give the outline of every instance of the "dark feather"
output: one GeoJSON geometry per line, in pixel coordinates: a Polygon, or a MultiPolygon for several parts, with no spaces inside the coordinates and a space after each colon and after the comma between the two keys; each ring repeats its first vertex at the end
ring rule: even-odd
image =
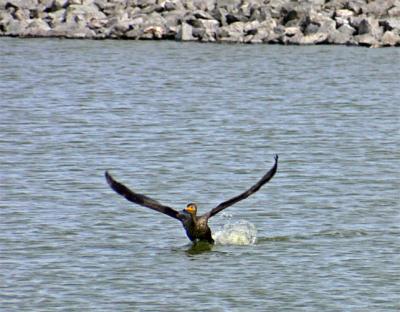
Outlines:
{"type": "Polygon", "coordinates": [[[223,202],[206,214],[207,218],[209,218],[215,215],[224,209],[235,204],[236,203],[248,197],[259,190],[262,186],[270,180],[275,174],[277,170],[278,162],[278,155],[275,155],[275,163],[273,167],[255,184],[250,188],[244,192],[239,195],[228,200],[223,202]]]}
{"type": "Polygon", "coordinates": [[[117,181],[106,171],[105,176],[108,183],[113,190],[119,194],[123,196],[128,200],[132,202],[154,210],[158,211],[176,219],[181,220],[181,215],[179,212],[172,208],[161,204],[155,200],[147,196],[140,194],[134,192],[124,185],[117,181]]]}

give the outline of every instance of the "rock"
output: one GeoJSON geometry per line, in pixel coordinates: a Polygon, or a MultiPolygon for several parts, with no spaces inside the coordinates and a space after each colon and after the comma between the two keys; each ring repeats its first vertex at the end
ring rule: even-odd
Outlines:
{"type": "Polygon", "coordinates": [[[227,13],[225,17],[226,22],[228,25],[236,22],[243,21],[247,21],[247,19],[243,16],[237,13],[227,13]]]}
{"type": "Polygon", "coordinates": [[[145,27],[152,26],[161,26],[165,25],[165,20],[162,16],[162,15],[156,12],[153,12],[147,16],[147,21],[145,22],[143,26],[145,27]]]}
{"type": "Polygon", "coordinates": [[[181,11],[173,11],[165,13],[162,16],[164,20],[165,26],[167,28],[177,28],[182,22],[184,13],[181,11]]]}
{"type": "Polygon", "coordinates": [[[258,20],[260,23],[267,20],[272,20],[272,18],[268,10],[265,6],[264,6],[254,9],[249,19],[251,21],[258,20]]]}
{"type": "Polygon", "coordinates": [[[309,23],[304,29],[304,31],[303,31],[306,36],[317,33],[320,27],[318,24],[313,23],[309,23]]]}
{"type": "Polygon", "coordinates": [[[357,30],[348,24],[344,24],[338,28],[337,31],[343,34],[345,34],[349,36],[352,36],[356,31],[357,30]]]}
{"type": "MultiPolygon", "coordinates": [[[[356,29],[356,35],[366,35],[368,34],[378,39],[382,36],[383,32],[383,27],[379,26],[379,21],[373,18],[369,17],[359,16],[360,17],[355,17],[350,19],[350,25],[354,28],[356,29]]],[[[362,37],[367,39],[367,36],[362,37]]]]}
{"type": "Polygon", "coordinates": [[[379,25],[383,27],[384,31],[394,31],[400,33],[400,18],[387,18],[389,19],[381,20],[379,23],[379,25]]]}
{"type": "MultiPolygon", "coordinates": [[[[132,21],[128,19],[129,18],[122,16],[124,17],[116,17],[111,20],[108,21],[107,27],[108,31],[107,33],[113,38],[115,38],[124,37],[126,32],[132,29],[132,21]]],[[[141,33],[142,35],[144,27],[143,28],[142,26],[141,33]]],[[[150,37],[150,35],[147,36],[150,37]]]]}
{"type": "Polygon", "coordinates": [[[214,19],[218,21],[219,21],[220,25],[223,26],[227,26],[228,24],[227,19],[226,21],[226,16],[228,13],[225,9],[221,8],[215,8],[211,13],[214,19]]]}
{"type": "Polygon", "coordinates": [[[198,21],[200,22],[199,23],[201,28],[205,29],[205,32],[211,35],[213,34],[214,36],[217,31],[219,26],[219,22],[215,20],[206,20],[202,19],[198,21]]]}
{"type": "MultiPolygon", "coordinates": [[[[93,2],[92,3],[96,5],[99,9],[99,10],[104,11],[108,4],[108,1],[106,0],[93,0],[93,2]]],[[[66,1],[64,0],[58,0],[59,1],[66,1]]],[[[55,0],[53,0],[55,1],[57,1],[55,0]]]]}
{"type": "Polygon", "coordinates": [[[30,11],[28,9],[18,8],[13,15],[14,15],[15,18],[20,21],[29,21],[30,19],[30,11]]]}
{"type": "Polygon", "coordinates": [[[285,34],[285,27],[279,24],[277,24],[273,29],[274,33],[280,36],[284,36],[285,34]]]}
{"type": "Polygon", "coordinates": [[[242,0],[216,0],[216,7],[223,8],[227,10],[228,12],[232,12],[237,11],[240,6],[242,2],[242,0]]]}
{"type": "Polygon", "coordinates": [[[400,3],[396,3],[396,5],[390,9],[388,11],[388,15],[391,17],[400,17],[400,3]]]}
{"type": "Polygon", "coordinates": [[[158,26],[148,26],[150,27],[146,27],[143,31],[142,38],[149,39],[161,39],[163,36],[165,32],[163,28],[164,27],[158,26]]]}
{"type": "Polygon", "coordinates": [[[329,33],[335,30],[336,28],[336,21],[327,16],[321,13],[319,13],[311,12],[310,17],[310,22],[314,24],[319,26],[318,31],[319,32],[329,33]]]}
{"type": "Polygon", "coordinates": [[[5,35],[8,27],[8,25],[13,19],[13,17],[9,12],[5,11],[1,12],[0,10],[0,35],[5,35]]]}
{"type": "Polygon", "coordinates": [[[301,32],[300,28],[298,27],[294,27],[295,26],[291,27],[286,27],[285,30],[285,35],[289,37],[293,37],[294,36],[300,32],[301,32]]]}
{"type": "Polygon", "coordinates": [[[305,44],[319,44],[324,43],[372,46],[397,46],[400,33],[400,0],[315,0],[305,1],[283,0],[138,0],[0,0],[0,35],[17,36],[59,36],[71,38],[110,38],[190,40],[257,43],[305,44]]]}
{"type": "Polygon", "coordinates": [[[178,8],[177,3],[178,2],[168,1],[163,2],[165,3],[160,3],[161,6],[167,11],[173,11],[177,9],[178,8]]]}
{"type": "Polygon", "coordinates": [[[182,24],[177,34],[176,38],[177,40],[188,41],[192,41],[196,38],[193,37],[193,27],[190,25],[186,23],[182,23],[182,24]]]}
{"type": "Polygon", "coordinates": [[[361,35],[369,33],[372,31],[372,27],[368,20],[366,19],[362,19],[358,25],[358,34],[361,35]]]}
{"type": "Polygon", "coordinates": [[[93,19],[100,20],[107,19],[106,15],[102,12],[99,10],[97,6],[93,4],[89,5],[79,5],[73,4],[75,5],[69,5],[67,9],[66,10],[66,14],[65,19],[67,23],[73,22],[79,20],[84,21],[88,21],[93,19]]]}
{"type": "Polygon", "coordinates": [[[344,19],[348,19],[352,16],[354,16],[354,11],[347,9],[340,9],[336,11],[335,12],[336,17],[339,17],[344,19]]]}
{"type": "Polygon", "coordinates": [[[44,13],[44,11],[46,12],[51,11],[54,5],[54,0],[39,0],[39,4],[34,11],[37,11],[39,13],[44,13]]]}
{"type": "Polygon", "coordinates": [[[375,37],[369,33],[364,33],[366,34],[358,35],[354,36],[355,41],[361,46],[374,47],[380,46],[379,45],[379,43],[375,37]]]}
{"type": "Polygon", "coordinates": [[[294,44],[298,45],[301,44],[302,41],[304,36],[300,28],[298,27],[292,26],[294,27],[286,27],[285,29],[285,33],[283,38],[282,41],[285,44],[294,44]]]}
{"type": "Polygon", "coordinates": [[[336,27],[338,28],[343,25],[345,24],[349,24],[349,20],[344,18],[339,17],[335,17],[334,19],[336,23],[336,27]]]}
{"type": "Polygon", "coordinates": [[[248,20],[256,9],[260,6],[259,5],[255,0],[255,2],[247,1],[243,1],[239,8],[239,13],[243,16],[248,20]]]}
{"type": "Polygon", "coordinates": [[[195,8],[200,9],[198,10],[206,11],[210,12],[211,11],[215,8],[216,2],[215,0],[193,0],[193,4],[195,8]]]}
{"type": "Polygon", "coordinates": [[[164,26],[169,37],[170,35],[172,39],[176,40],[176,34],[177,36],[179,26],[182,22],[182,17],[183,15],[181,11],[171,11],[162,15],[162,16],[164,20],[164,26]],[[172,38],[172,33],[174,34],[172,38]]]}
{"type": "Polygon", "coordinates": [[[74,5],[80,5],[84,4],[82,2],[82,0],[68,0],[68,4],[69,6],[74,5]]]}
{"type": "Polygon", "coordinates": [[[298,16],[297,10],[296,10],[292,8],[286,9],[287,8],[282,8],[281,13],[282,19],[281,23],[283,24],[281,25],[289,26],[287,27],[293,26],[298,24],[299,14],[298,16]],[[295,23],[290,23],[293,22],[295,23]]]}
{"type": "Polygon", "coordinates": [[[55,27],[54,28],[50,30],[49,34],[50,36],[61,37],[69,38],[82,39],[87,39],[96,38],[97,36],[95,31],[88,28],[84,25],[80,23],[75,23],[72,22],[68,23],[64,23],[55,27]]]}
{"type": "Polygon", "coordinates": [[[141,9],[148,7],[146,6],[151,6],[156,4],[156,0],[136,0],[135,2],[138,7],[143,8],[141,9]]]}
{"type": "Polygon", "coordinates": [[[10,19],[5,28],[5,34],[9,36],[17,36],[22,35],[24,31],[27,27],[28,25],[28,21],[24,20],[21,21],[16,19],[10,19]]]}
{"type": "Polygon", "coordinates": [[[327,40],[328,40],[328,43],[342,45],[353,45],[357,44],[354,40],[352,35],[350,34],[348,30],[344,31],[340,31],[339,29],[330,33],[327,40]]]}
{"type": "Polygon", "coordinates": [[[140,39],[141,35],[142,35],[142,31],[138,28],[136,28],[138,27],[134,28],[126,32],[124,37],[130,39],[140,39]]]}
{"type": "Polygon", "coordinates": [[[319,44],[326,43],[328,39],[328,34],[326,33],[322,33],[318,32],[320,33],[315,33],[310,35],[304,36],[300,42],[300,44],[308,45],[313,44],[319,44]]]}
{"type": "Polygon", "coordinates": [[[246,23],[243,30],[244,32],[244,42],[247,43],[263,43],[266,38],[267,38],[268,34],[266,31],[266,29],[262,27],[262,25],[258,20],[254,20],[254,21],[246,23]]]}
{"type": "Polygon", "coordinates": [[[250,22],[246,23],[244,27],[244,31],[246,35],[255,35],[258,31],[259,27],[260,29],[261,23],[258,21],[257,20],[250,22]]]}
{"type": "Polygon", "coordinates": [[[368,2],[368,4],[364,6],[362,10],[364,14],[365,14],[369,16],[373,16],[377,18],[389,15],[388,14],[389,9],[392,9],[395,3],[395,0],[373,0],[375,1],[368,2]]]}
{"type": "Polygon", "coordinates": [[[364,6],[366,5],[366,1],[364,0],[350,0],[352,1],[348,1],[346,5],[347,6],[349,10],[353,11],[355,14],[356,15],[361,14],[362,11],[364,6]]]}
{"type": "Polygon", "coordinates": [[[53,5],[56,11],[57,10],[58,10],[66,8],[68,4],[68,0],[54,0],[53,5]]]}
{"type": "Polygon", "coordinates": [[[41,37],[48,36],[48,34],[51,29],[49,25],[44,21],[41,19],[33,19],[24,31],[23,34],[24,37],[41,37]]]}
{"type": "Polygon", "coordinates": [[[226,26],[222,27],[220,32],[221,38],[220,38],[222,42],[243,42],[244,38],[244,31],[245,23],[243,22],[236,22],[226,26]]]}
{"type": "Polygon", "coordinates": [[[204,11],[200,10],[197,10],[192,13],[195,18],[198,19],[205,19],[212,20],[215,18],[212,15],[204,11]]]}
{"type": "Polygon", "coordinates": [[[48,13],[49,24],[52,28],[65,22],[65,18],[66,10],[64,9],[60,9],[54,12],[48,13]]]}
{"type": "Polygon", "coordinates": [[[37,0],[6,0],[5,2],[5,6],[6,8],[10,6],[16,8],[22,9],[33,10],[37,8],[38,4],[39,4],[37,0]]]}
{"type": "MultiPolygon", "coordinates": [[[[262,42],[278,42],[280,37],[282,36],[283,38],[283,32],[281,35],[277,35],[274,31],[274,29],[277,25],[275,20],[271,19],[267,21],[265,21],[260,23],[260,26],[257,27],[257,31],[250,40],[249,42],[259,43],[262,42]]],[[[245,26],[245,31],[248,27],[249,26],[245,26]]],[[[248,30],[245,32],[249,33],[248,30]]]]}
{"type": "Polygon", "coordinates": [[[383,46],[399,46],[400,44],[400,36],[397,34],[391,31],[386,31],[383,35],[381,41],[383,46]]]}

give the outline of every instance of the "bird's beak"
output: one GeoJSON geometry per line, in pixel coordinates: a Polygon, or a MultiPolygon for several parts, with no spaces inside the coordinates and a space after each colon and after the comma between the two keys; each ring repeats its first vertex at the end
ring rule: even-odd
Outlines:
{"type": "Polygon", "coordinates": [[[185,210],[184,211],[191,213],[192,213],[196,210],[192,207],[187,207],[183,209],[185,210]]]}

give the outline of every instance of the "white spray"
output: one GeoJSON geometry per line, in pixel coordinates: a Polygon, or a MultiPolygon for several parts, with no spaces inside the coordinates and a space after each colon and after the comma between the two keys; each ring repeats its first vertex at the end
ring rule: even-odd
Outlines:
{"type": "Polygon", "coordinates": [[[213,235],[213,239],[215,240],[216,244],[229,245],[252,245],[256,243],[257,235],[257,231],[255,226],[251,223],[245,220],[239,220],[237,221],[229,221],[225,224],[219,229],[215,231],[213,235]]]}

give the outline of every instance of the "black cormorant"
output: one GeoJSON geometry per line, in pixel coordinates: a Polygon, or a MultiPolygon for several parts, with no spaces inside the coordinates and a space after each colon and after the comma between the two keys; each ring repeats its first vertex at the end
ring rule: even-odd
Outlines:
{"type": "Polygon", "coordinates": [[[208,223],[209,218],[215,215],[224,209],[248,197],[257,191],[274,176],[277,170],[278,162],[278,154],[275,157],[275,163],[271,169],[255,184],[250,188],[241,194],[221,203],[219,205],[203,215],[197,216],[197,205],[194,203],[189,203],[184,210],[178,211],[170,207],[166,206],[147,196],[134,192],[116,180],[106,171],[105,176],[108,183],[113,190],[124,197],[128,200],[135,203],[160,212],[165,214],[180,221],[185,229],[187,235],[190,240],[194,242],[201,241],[206,241],[213,244],[214,242],[208,223]]]}

